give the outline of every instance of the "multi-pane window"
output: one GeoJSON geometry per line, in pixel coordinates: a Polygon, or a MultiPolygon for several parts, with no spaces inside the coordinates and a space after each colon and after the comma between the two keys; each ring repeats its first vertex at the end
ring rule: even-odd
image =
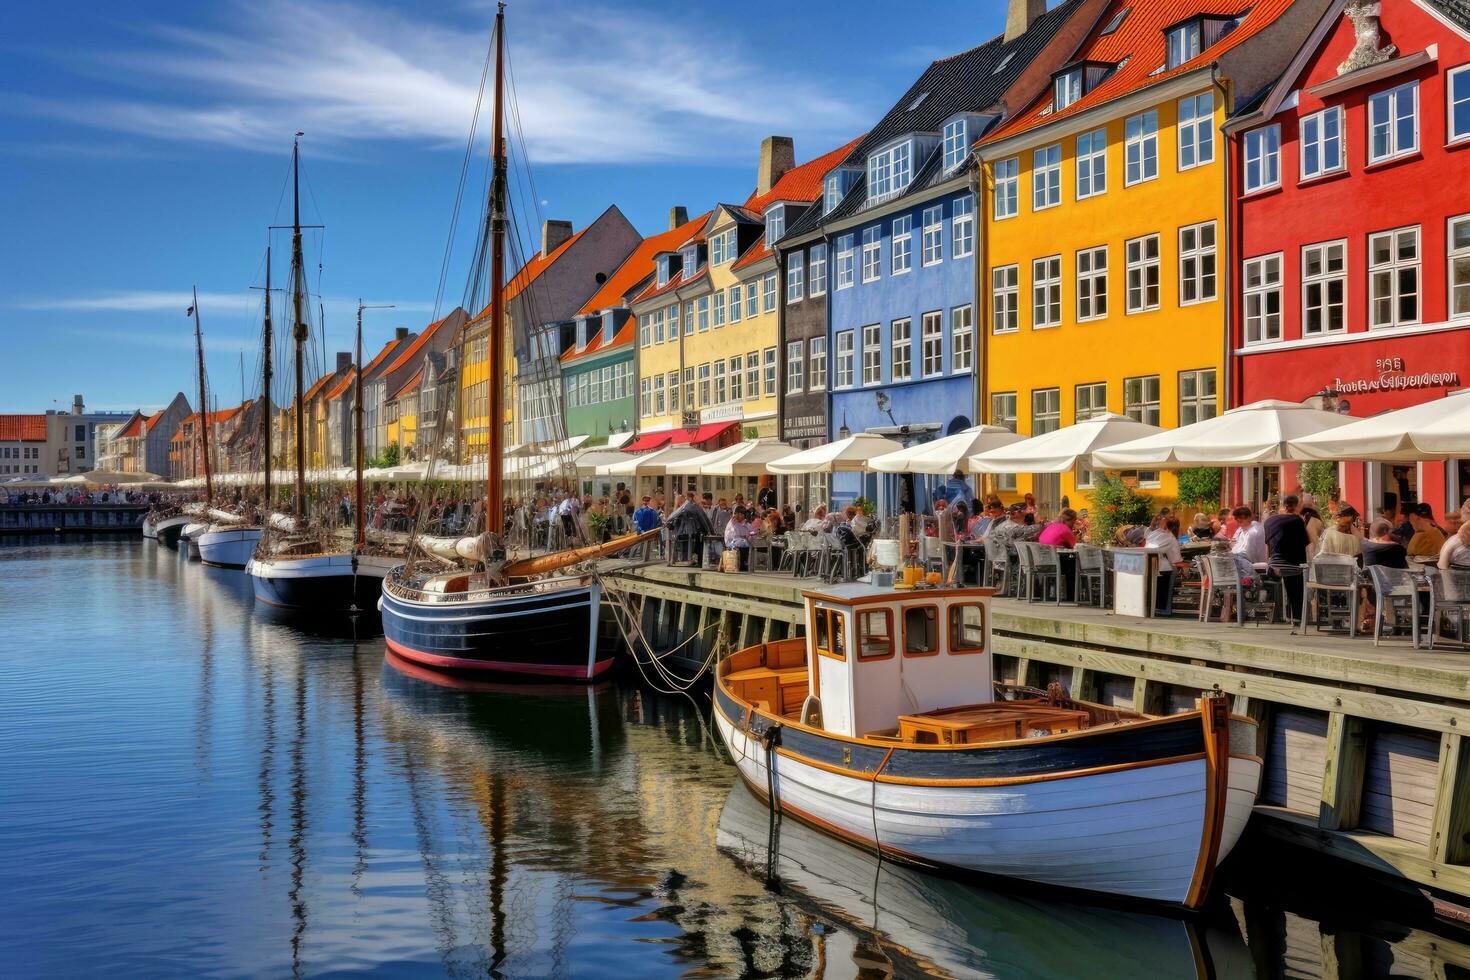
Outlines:
{"type": "Polygon", "coordinates": [[[1056,431],[1060,428],[1060,388],[1054,388],[1032,390],[1032,435],[1034,436],[1056,431]]]}
{"type": "Polygon", "coordinates": [[[996,220],[1016,216],[1018,209],[1019,158],[1010,158],[996,162],[994,166],[994,217],[996,220]]]}
{"type": "Polygon", "coordinates": [[[825,337],[811,338],[809,343],[810,355],[809,359],[810,367],[810,391],[821,391],[825,389],[827,381],[827,341],[825,337]]]}
{"type": "Polygon", "coordinates": [[[1107,139],[1105,127],[1078,136],[1076,142],[1076,199],[1081,199],[1104,193],[1107,187],[1106,170],[1106,155],[1107,139]]]}
{"type": "Polygon", "coordinates": [[[1079,321],[1098,319],[1106,316],[1108,311],[1108,251],[1105,246],[1081,250],[1076,253],[1077,299],[1077,317],[1079,321]]]}
{"type": "Polygon", "coordinates": [[[1245,191],[1250,192],[1277,186],[1280,182],[1280,128],[1279,123],[1248,131],[1245,135],[1245,191]]]}
{"type": "Polygon", "coordinates": [[[746,354],[746,387],[745,400],[756,400],[761,394],[761,356],[759,352],[752,351],[746,354]]]}
{"type": "Polygon", "coordinates": [[[1179,100],[1178,107],[1178,170],[1185,170],[1214,161],[1213,93],[1206,92],[1179,100]]]}
{"type": "Polygon", "coordinates": [[[836,289],[848,288],[854,284],[854,235],[848,234],[837,238],[837,258],[836,289]]]}
{"type": "Polygon", "coordinates": [[[1460,317],[1470,315],[1470,215],[1449,219],[1447,233],[1447,247],[1450,317],[1460,317]]]}
{"type": "Polygon", "coordinates": [[[1417,323],[1420,319],[1420,229],[1416,226],[1370,235],[1368,244],[1370,284],[1370,327],[1394,326],[1417,323]]]}
{"type": "Polygon", "coordinates": [[[667,376],[667,385],[669,405],[669,412],[680,412],[680,395],[679,376],[678,372],[670,372],[667,376]]]}
{"type": "Polygon", "coordinates": [[[943,208],[941,204],[926,209],[923,213],[922,252],[922,261],[925,266],[933,265],[942,261],[943,221],[943,208]]]}
{"type": "Polygon", "coordinates": [[[700,365],[698,369],[698,396],[700,405],[711,405],[711,364],[707,362],[700,365]]]}
{"type": "Polygon", "coordinates": [[[993,307],[992,328],[995,333],[1015,332],[1018,328],[1019,289],[1018,285],[1019,265],[1009,265],[992,269],[992,293],[993,307]]]}
{"type": "Polygon", "coordinates": [[[835,365],[834,388],[852,388],[854,383],[854,332],[850,330],[838,332],[835,336],[835,365]]]}
{"type": "Polygon", "coordinates": [[[731,401],[740,401],[744,398],[743,377],[743,359],[739,354],[728,359],[728,375],[729,395],[731,401]]]}
{"type": "Polygon", "coordinates": [[[651,378],[643,377],[640,381],[640,415],[643,417],[648,417],[652,415],[651,387],[651,378]]]}
{"type": "Polygon", "coordinates": [[[1059,255],[1033,260],[1033,328],[1039,328],[1057,326],[1061,321],[1061,259],[1059,255]]]}
{"type": "Polygon", "coordinates": [[[728,319],[730,323],[740,322],[741,318],[742,304],[741,300],[742,294],[742,286],[738,284],[729,288],[728,293],[728,319]]]}
{"type": "Polygon", "coordinates": [[[944,344],[943,315],[941,310],[923,313],[922,324],[922,372],[924,377],[934,377],[943,373],[943,352],[944,344]]]}
{"type": "Polygon", "coordinates": [[[685,302],[683,309],[684,333],[686,336],[694,333],[696,326],[696,307],[693,301],[685,302]]]}
{"type": "Polygon", "coordinates": [[[785,206],[777,204],[770,207],[766,214],[766,244],[768,248],[774,248],[775,244],[785,233],[785,206]]]}
{"type": "Polygon", "coordinates": [[[710,296],[704,296],[699,298],[697,302],[698,318],[698,329],[701,333],[709,330],[710,310],[710,296]]]}
{"type": "Polygon", "coordinates": [[[951,352],[952,371],[958,373],[971,371],[973,364],[973,308],[969,304],[953,308],[950,312],[951,334],[951,352]]]}
{"type": "Polygon", "coordinates": [[[765,274],[761,281],[762,291],[762,311],[768,313],[775,310],[777,302],[777,276],[775,272],[765,274]]]}
{"type": "Polygon", "coordinates": [[[764,349],[762,353],[763,387],[763,393],[767,396],[774,396],[777,392],[777,348],[773,346],[764,349]]]}
{"type": "Polygon", "coordinates": [[[1125,185],[1132,185],[1156,178],[1158,171],[1158,110],[1150,110],[1128,118],[1125,123],[1125,185]]]}
{"type": "Polygon", "coordinates": [[[1216,224],[1212,221],[1196,225],[1182,227],[1179,231],[1179,263],[1180,285],[1179,301],[1181,306],[1215,299],[1217,286],[1216,224]]]}
{"type": "Polygon", "coordinates": [[[862,233],[862,281],[866,283],[877,280],[880,274],[880,251],[881,245],[880,228],[876,225],[864,229],[862,233]]]}
{"type": "Polygon", "coordinates": [[[1418,82],[1410,82],[1368,97],[1369,142],[1369,163],[1376,162],[1416,151],[1419,145],[1418,118],[1418,82]]]}
{"type": "Polygon", "coordinates": [[[1308,179],[1339,171],[1345,167],[1343,136],[1344,114],[1341,106],[1333,106],[1301,119],[1299,138],[1301,157],[1301,178],[1308,179]]]}
{"type": "Polygon", "coordinates": [[[1247,344],[1270,342],[1281,339],[1282,282],[1281,277],[1282,257],[1278,253],[1247,260],[1244,265],[1243,284],[1244,298],[1245,339],[1247,344]]]}
{"type": "Polygon", "coordinates": [[[823,243],[818,243],[811,246],[809,254],[809,295],[814,298],[824,295],[826,291],[827,269],[827,246],[823,243]]]}
{"type": "Polygon", "coordinates": [[[907,187],[911,178],[911,144],[907,140],[872,154],[868,163],[868,192],[870,200],[880,200],[901,192],[907,187]]]}
{"type": "Polygon", "coordinates": [[[863,326],[862,371],[862,382],[864,386],[882,383],[881,368],[882,363],[881,348],[881,326],[877,324],[863,326]]]}
{"type": "Polygon", "coordinates": [[[786,359],[786,390],[788,395],[799,393],[803,390],[805,379],[805,341],[788,341],[786,359]]]}
{"type": "Polygon", "coordinates": [[[711,265],[717,265],[722,264],[726,261],[725,248],[725,234],[721,232],[710,236],[709,241],[709,260],[711,265]]]}
{"type": "Polygon", "coordinates": [[[639,315],[639,346],[645,348],[651,345],[652,330],[651,327],[652,319],[651,314],[644,314],[639,315]]]}
{"type": "Polygon", "coordinates": [[[1077,68],[1059,75],[1054,82],[1054,93],[1053,102],[1055,110],[1061,110],[1080,100],[1083,94],[1083,69],[1077,68]]]}
{"type": "Polygon", "coordinates": [[[974,198],[968,194],[956,199],[953,204],[952,229],[952,257],[957,259],[971,256],[974,248],[974,198]]]}
{"type": "Polygon", "coordinates": [[[1173,69],[1198,56],[1201,51],[1202,35],[1200,20],[1194,20],[1169,30],[1167,37],[1167,68],[1173,69]]]}
{"type": "Polygon", "coordinates": [[[912,215],[904,215],[894,219],[892,226],[892,238],[890,252],[891,273],[897,275],[910,271],[912,262],[912,215]]]}
{"type": "Polygon", "coordinates": [[[943,165],[946,172],[954,169],[964,160],[968,150],[967,131],[967,124],[965,119],[961,118],[946,123],[943,130],[943,165]]]}
{"type": "Polygon", "coordinates": [[[713,324],[716,329],[724,326],[726,322],[726,293],[722,290],[715,292],[712,297],[713,311],[713,324]]]}
{"type": "Polygon", "coordinates": [[[892,364],[891,369],[893,382],[909,381],[912,376],[912,324],[909,318],[892,321],[891,328],[892,364]]]}
{"type": "Polygon", "coordinates": [[[663,343],[665,338],[665,314],[663,309],[659,309],[653,312],[653,343],[658,344],[663,343]]]}
{"type": "Polygon", "coordinates": [[[753,318],[759,314],[759,304],[760,282],[752,281],[745,285],[745,318],[753,318]]]}
{"type": "Polygon", "coordinates": [[[695,407],[694,398],[694,387],[695,369],[692,367],[688,367],[683,370],[683,392],[682,396],[685,403],[685,410],[691,410],[695,407]]]}
{"type": "Polygon", "coordinates": [[[1060,143],[1034,150],[1033,159],[1033,210],[1040,210],[1058,205],[1060,201],[1061,157],[1061,148],[1060,143]]]}
{"type": "Polygon", "coordinates": [[[714,382],[714,404],[723,404],[727,401],[726,366],[723,359],[714,362],[713,366],[714,382]]]}
{"type": "Polygon", "coordinates": [[[1470,138],[1470,66],[1463,66],[1446,73],[1446,80],[1448,107],[1448,128],[1447,141],[1452,142],[1470,138]]]}
{"type": "Polygon", "coordinates": [[[1106,395],[1107,383],[1090,383],[1077,385],[1075,389],[1075,421],[1080,422],[1107,413],[1106,395]]]}
{"type": "Polygon", "coordinates": [[[991,395],[990,425],[1008,429],[1013,433],[1017,431],[1017,392],[998,392],[991,395]]]}
{"type": "Polygon", "coordinates": [[[1124,414],[1133,420],[1156,426],[1160,425],[1160,377],[1155,375],[1140,377],[1126,378],[1124,382],[1124,414]]]}
{"type": "Polygon", "coordinates": [[[1131,314],[1158,309],[1160,304],[1160,259],[1158,234],[1142,237],[1125,242],[1126,288],[1126,312],[1131,314]]]}
{"type": "Polygon", "coordinates": [[[1213,368],[1180,372],[1179,377],[1180,407],[1179,419],[1182,426],[1209,419],[1217,415],[1216,373],[1213,368]]]}
{"type": "Polygon", "coordinates": [[[792,303],[800,301],[804,297],[805,279],[805,255],[798,250],[787,255],[787,278],[786,301],[792,303]]]}
{"type": "Polygon", "coordinates": [[[1307,245],[1302,248],[1303,336],[1310,336],[1342,332],[1345,328],[1346,241],[1307,245]]]}
{"type": "Polygon", "coordinates": [[[665,376],[661,374],[654,377],[654,415],[660,415],[666,414],[666,401],[665,376]]]}

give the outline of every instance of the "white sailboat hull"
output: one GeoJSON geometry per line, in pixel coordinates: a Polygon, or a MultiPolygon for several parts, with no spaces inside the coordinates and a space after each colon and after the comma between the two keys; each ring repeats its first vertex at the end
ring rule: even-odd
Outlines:
{"type": "MultiPolygon", "coordinates": [[[[254,552],[262,533],[259,527],[236,527],[215,525],[197,537],[197,547],[200,559],[203,563],[215,566],[238,569],[245,568],[254,552]]],[[[191,543],[196,540],[191,536],[191,543]]]]}
{"type": "Polygon", "coordinates": [[[179,538],[179,547],[181,554],[185,554],[189,560],[201,560],[198,542],[199,537],[206,533],[211,526],[207,523],[196,521],[184,526],[179,538]]]}

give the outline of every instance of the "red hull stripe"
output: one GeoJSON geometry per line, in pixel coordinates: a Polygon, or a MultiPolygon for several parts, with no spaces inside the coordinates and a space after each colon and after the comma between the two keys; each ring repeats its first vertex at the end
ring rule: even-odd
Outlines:
{"type": "MultiPolygon", "coordinates": [[[[503,673],[531,674],[541,676],[575,677],[582,678],[589,676],[584,665],[554,665],[516,662],[503,662],[449,657],[427,653],[402,646],[388,639],[387,646],[395,653],[410,660],[441,669],[470,670],[503,673]]],[[[606,671],[613,663],[613,658],[594,662],[591,677],[596,677],[606,671]]]]}

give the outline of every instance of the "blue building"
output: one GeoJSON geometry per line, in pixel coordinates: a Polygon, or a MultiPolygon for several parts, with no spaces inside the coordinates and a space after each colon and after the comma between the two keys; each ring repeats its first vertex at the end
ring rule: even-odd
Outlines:
{"type": "MultiPolygon", "coordinates": [[[[1013,108],[1027,105],[1049,85],[1052,71],[1064,64],[1105,6],[1097,0],[1069,0],[1048,12],[1038,0],[1013,0],[1006,33],[963,53],[934,62],[826,180],[820,224],[827,262],[827,438],[874,430],[909,445],[961,431],[975,423],[978,357],[983,348],[976,332],[978,283],[975,264],[982,226],[976,215],[977,172],[970,147],[1013,108]]],[[[908,481],[844,473],[833,478],[832,496],[841,502],[861,494],[893,501],[912,499],[922,508],[947,482],[942,478],[908,481]]],[[[783,250],[782,270],[799,266],[793,250],[812,247],[808,221],[802,223],[783,250]]]]}

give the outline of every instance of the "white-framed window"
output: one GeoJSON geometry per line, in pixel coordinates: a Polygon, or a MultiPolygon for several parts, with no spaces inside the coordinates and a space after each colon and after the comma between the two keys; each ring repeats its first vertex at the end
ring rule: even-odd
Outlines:
{"type": "Polygon", "coordinates": [[[1060,388],[1036,389],[1032,391],[1032,436],[1040,435],[1060,429],[1060,388]]]}
{"type": "Polygon", "coordinates": [[[1019,266],[1013,264],[992,269],[992,298],[993,306],[992,327],[993,333],[1009,333],[1018,330],[1019,280],[1019,266]]]}
{"type": "Polygon", "coordinates": [[[798,340],[787,343],[786,364],[786,391],[788,395],[801,393],[804,387],[805,379],[805,341],[798,340]]]}
{"type": "Polygon", "coordinates": [[[759,398],[761,394],[761,356],[759,352],[751,351],[746,354],[746,384],[745,401],[754,400],[759,398]]]}
{"type": "Polygon", "coordinates": [[[944,344],[943,311],[932,311],[922,314],[922,372],[924,377],[934,377],[943,374],[944,355],[943,357],[944,344]]]}
{"type": "Polygon", "coordinates": [[[671,372],[667,376],[668,406],[670,413],[676,413],[680,411],[680,397],[679,372],[671,372]]]}
{"type": "Polygon", "coordinates": [[[675,302],[668,307],[666,316],[668,329],[669,338],[676,338],[680,333],[681,326],[680,321],[680,314],[681,308],[679,303],[675,302]]]}
{"type": "Polygon", "coordinates": [[[777,349],[774,345],[763,349],[762,354],[763,388],[763,394],[768,397],[776,396],[777,392],[777,349]]]}
{"type": "Polygon", "coordinates": [[[651,378],[645,377],[640,379],[640,416],[644,417],[648,417],[652,415],[651,387],[651,378]]]}
{"type": "Polygon", "coordinates": [[[1019,159],[1014,157],[996,162],[994,166],[994,220],[1014,217],[1018,212],[1019,159]]]}
{"type": "Polygon", "coordinates": [[[726,322],[726,293],[722,290],[718,290],[712,294],[713,316],[713,327],[718,328],[723,327],[726,322]]]}
{"type": "Polygon", "coordinates": [[[686,336],[694,334],[696,326],[696,305],[693,301],[689,301],[684,304],[684,313],[683,317],[684,325],[683,331],[686,336]]]}
{"type": "Polygon", "coordinates": [[[972,370],[974,361],[973,307],[968,304],[950,309],[951,337],[951,369],[953,373],[965,373],[972,370]]]}
{"type": "Polygon", "coordinates": [[[650,346],[652,334],[651,329],[651,314],[644,313],[639,316],[639,347],[646,348],[650,346]]]}
{"type": "Polygon", "coordinates": [[[1301,179],[1306,180],[1342,170],[1345,166],[1344,139],[1344,112],[1341,106],[1333,106],[1303,118],[1300,124],[1299,138],[1301,158],[1301,179]]]}
{"type": "Polygon", "coordinates": [[[1470,138],[1470,65],[1465,65],[1446,72],[1447,112],[1447,142],[1456,142],[1470,138]]]}
{"type": "Polygon", "coordinates": [[[868,196],[870,201],[879,201],[900,193],[908,187],[912,174],[911,143],[906,140],[871,154],[868,161],[868,196]]]}
{"type": "Polygon", "coordinates": [[[686,410],[691,410],[695,407],[694,396],[694,388],[695,370],[693,366],[687,367],[683,370],[683,376],[682,397],[684,401],[686,410]]]}
{"type": "Polygon", "coordinates": [[[1447,238],[1447,247],[1449,302],[1449,317],[1456,318],[1470,316],[1470,214],[1448,219],[1447,238]]]}
{"type": "Polygon", "coordinates": [[[760,282],[752,281],[745,285],[745,315],[747,319],[753,318],[759,314],[759,304],[760,282]]]}
{"type": "Polygon", "coordinates": [[[692,277],[698,270],[698,246],[696,244],[685,247],[682,251],[681,263],[683,276],[686,281],[692,277]]]}
{"type": "Polygon", "coordinates": [[[1178,100],[1178,169],[1182,171],[1214,162],[1214,144],[1213,93],[1209,91],[1178,100]]]}
{"type": "Polygon", "coordinates": [[[1198,56],[1201,51],[1201,23],[1197,19],[1169,30],[1167,38],[1167,69],[1173,69],[1198,56]]]}
{"type": "Polygon", "coordinates": [[[1155,310],[1160,307],[1160,237],[1156,234],[1130,240],[1125,243],[1126,313],[1131,314],[1155,310]]]}
{"type": "Polygon", "coordinates": [[[1104,246],[1081,250],[1076,253],[1077,301],[1077,320],[1082,321],[1099,319],[1108,316],[1108,249],[1104,246]]]}
{"type": "Polygon", "coordinates": [[[774,248],[775,244],[785,233],[785,204],[776,204],[769,207],[766,212],[766,243],[768,248],[774,248]]]}
{"type": "Polygon", "coordinates": [[[1304,336],[1315,336],[1343,332],[1346,328],[1346,240],[1303,246],[1301,254],[1302,297],[1303,305],[1302,331],[1304,336]]]}
{"type": "Polygon", "coordinates": [[[911,380],[912,376],[912,323],[910,317],[892,321],[890,328],[890,339],[892,350],[891,371],[892,381],[896,383],[911,380]]]}
{"type": "Polygon", "coordinates": [[[892,221],[890,256],[891,274],[896,275],[910,272],[912,264],[912,215],[901,215],[892,221]]]}
{"type": "Polygon", "coordinates": [[[875,225],[864,229],[862,233],[862,281],[865,283],[877,280],[880,276],[881,237],[880,228],[875,225]]]}
{"type": "Polygon", "coordinates": [[[670,276],[670,257],[667,255],[660,255],[657,261],[657,270],[656,285],[662,287],[668,283],[670,276]]]}
{"type": "Polygon", "coordinates": [[[1033,154],[1033,210],[1038,211],[1060,205],[1061,153],[1060,143],[1036,149],[1033,154]]]}
{"type": "Polygon", "coordinates": [[[665,339],[665,310],[661,308],[654,311],[653,316],[653,331],[655,344],[663,343],[665,339]]]}
{"type": "Polygon", "coordinates": [[[816,337],[809,340],[810,390],[817,392],[825,390],[827,379],[827,341],[825,337],[816,337]]]}
{"type": "Polygon", "coordinates": [[[744,395],[743,378],[743,359],[741,354],[728,358],[728,367],[727,371],[729,395],[729,401],[736,402],[743,400],[744,395]]]}
{"type": "Polygon", "coordinates": [[[661,415],[666,414],[666,392],[665,385],[666,383],[664,374],[660,374],[654,377],[654,415],[661,415]]]}
{"type": "Polygon", "coordinates": [[[952,257],[956,259],[968,257],[974,253],[974,198],[970,195],[962,195],[953,201],[952,234],[952,257]]]}
{"type": "Polygon", "coordinates": [[[1057,76],[1054,81],[1053,101],[1054,109],[1059,111],[1080,100],[1083,94],[1083,69],[1079,67],[1065,72],[1057,76]]]}
{"type": "Polygon", "coordinates": [[[1107,384],[1103,382],[1097,383],[1080,384],[1075,387],[1074,420],[1080,422],[1107,413],[1107,384]]]}
{"type": "Polygon", "coordinates": [[[728,259],[725,253],[726,240],[724,231],[713,234],[709,239],[709,260],[711,265],[721,265],[728,259]]]}
{"type": "Polygon", "coordinates": [[[1149,110],[1127,118],[1125,122],[1125,186],[1130,186],[1156,178],[1158,174],[1158,110],[1149,110]]]}
{"type": "Polygon", "coordinates": [[[834,388],[841,389],[854,387],[854,330],[846,330],[835,333],[835,365],[834,388]]]}
{"type": "Polygon", "coordinates": [[[1421,255],[1420,250],[1420,227],[1414,226],[1369,235],[1368,243],[1370,292],[1370,327],[1398,326],[1420,322],[1421,255]]]}
{"type": "Polygon", "coordinates": [[[963,162],[968,153],[967,122],[963,117],[946,123],[943,130],[943,167],[946,172],[952,171],[963,162]]]}
{"type": "Polygon", "coordinates": [[[1051,256],[1033,260],[1033,329],[1047,328],[1061,325],[1061,256],[1051,256]]]}
{"type": "Polygon", "coordinates": [[[1156,426],[1160,425],[1160,377],[1156,375],[1139,377],[1124,378],[1124,414],[1133,420],[1156,426]]]}
{"type": "Polygon", "coordinates": [[[863,326],[862,371],[862,382],[863,386],[880,384],[882,379],[881,327],[878,323],[863,326]]]}
{"type": "Polygon", "coordinates": [[[711,405],[711,365],[708,361],[699,365],[698,370],[698,389],[699,405],[706,406],[711,405]]]}
{"type": "Polygon", "coordinates": [[[800,251],[795,251],[787,255],[787,264],[786,302],[791,303],[798,302],[804,297],[805,279],[805,254],[800,251]]]}
{"type": "Polygon", "coordinates": [[[714,404],[724,404],[727,400],[726,367],[725,361],[721,359],[714,362],[713,366],[714,382],[714,404]]]}
{"type": "Polygon", "coordinates": [[[1076,198],[1079,200],[1105,193],[1107,186],[1107,170],[1106,159],[1107,137],[1106,128],[1101,128],[1079,135],[1076,140],[1076,198]]]}
{"type": "Polygon", "coordinates": [[[1267,343],[1281,339],[1282,281],[1282,254],[1276,253],[1246,260],[1244,264],[1243,285],[1245,332],[1245,344],[1267,343]]]}
{"type": "Polygon", "coordinates": [[[1214,369],[1186,370],[1179,373],[1180,413],[1180,427],[1215,417],[1217,413],[1216,373],[1214,369]]]}
{"type": "Polygon", "coordinates": [[[738,323],[742,318],[742,287],[739,283],[729,288],[727,306],[729,323],[738,323]]]}
{"type": "Polygon", "coordinates": [[[1186,305],[1215,300],[1217,293],[1217,251],[1216,224],[1212,221],[1179,228],[1179,267],[1180,283],[1179,304],[1186,305]]]}
{"type": "Polygon", "coordinates": [[[814,298],[825,295],[827,280],[827,247],[825,243],[816,243],[811,246],[809,252],[809,296],[814,298]]]}
{"type": "Polygon", "coordinates": [[[991,394],[991,400],[989,424],[1008,429],[1015,434],[1017,430],[1017,392],[997,392],[991,394]]]}
{"type": "Polygon", "coordinates": [[[840,290],[850,287],[854,284],[854,235],[848,234],[839,237],[837,241],[837,259],[836,288],[840,290]]]}
{"type": "Polygon", "coordinates": [[[1248,131],[1245,135],[1245,165],[1244,188],[1247,193],[1278,186],[1280,182],[1280,127],[1278,123],[1248,131]]]}
{"type": "Polygon", "coordinates": [[[1368,98],[1369,162],[1374,163],[1417,151],[1419,147],[1418,102],[1418,82],[1412,81],[1372,95],[1368,98]]]}
{"type": "Polygon", "coordinates": [[[840,202],[843,196],[842,189],[842,175],[840,171],[834,171],[825,178],[823,198],[823,215],[830,213],[840,202]]]}
{"type": "Polygon", "coordinates": [[[943,205],[935,205],[924,210],[923,215],[922,246],[922,262],[924,266],[934,265],[942,261],[943,225],[943,205]]]}
{"type": "Polygon", "coordinates": [[[762,277],[762,311],[768,313],[775,310],[777,303],[777,276],[776,272],[771,272],[762,277]]]}

